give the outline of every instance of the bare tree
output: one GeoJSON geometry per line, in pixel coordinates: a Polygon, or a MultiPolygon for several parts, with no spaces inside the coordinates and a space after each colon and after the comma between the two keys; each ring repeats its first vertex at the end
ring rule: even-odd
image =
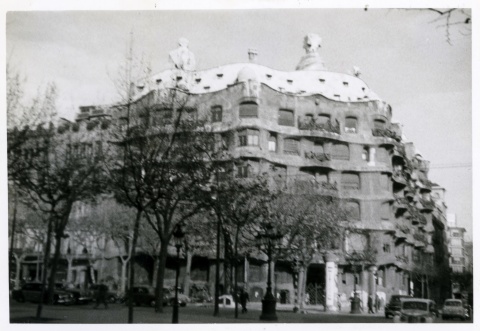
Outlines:
{"type": "MultiPolygon", "coordinates": [[[[101,185],[100,181],[101,171],[99,164],[99,156],[95,154],[92,144],[86,143],[82,132],[78,132],[79,127],[72,127],[72,130],[57,130],[51,122],[47,127],[40,125],[34,130],[29,128],[25,133],[27,140],[22,147],[9,155],[12,181],[21,192],[29,197],[35,209],[42,213],[46,222],[47,234],[44,267],[50,254],[51,235],[54,236],[55,246],[53,259],[51,264],[48,291],[48,303],[52,302],[57,265],[60,255],[61,242],[65,235],[65,231],[73,204],[77,201],[88,199],[100,191],[101,185]]],[[[41,300],[36,316],[41,317],[42,301],[41,300]]],[[[15,139],[15,133],[11,133],[13,139],[15,139]]]]}

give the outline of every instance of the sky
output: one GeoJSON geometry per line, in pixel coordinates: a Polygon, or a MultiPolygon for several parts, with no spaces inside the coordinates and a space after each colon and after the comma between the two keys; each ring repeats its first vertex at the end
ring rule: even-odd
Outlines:
{"type": "MultiPolygon", "coordinates": [[[[183,36],[189,40],[189,48],[195,54],[198,71],[226,64],[248,61],[247,50],[255,47],[259,52],[258,63],[278,70],[293,71],[304,52],[302,45],[306,33],[316,33],[322,37],[322,46],[319,52],[328,70],[350,74],[353,66],[359,67],[362,73],[360,77],[378,95],[392,106],[394,121],[402,123],[405,136],[414,143],[425,159],[431,161],[430,180],[445,187],[448,212],[457,214],[458,225],[466,228],[470,240],[472,232],[472,37],[463,24],[453,25],[447,34],[444,20],[436,20],[439,16],[427,10],[415,10],[362,8],[344,9],[301,8],[295,7],[290,9],[210,10],[87,11],[44,11],[8,12],[6,18],[6,58],[9,64],[25,75],[27,95],[34,96],[40,86],[53,82],[57,85],[59,97],[57,102],[59,115],[73,121],[80,105],[105,104],[117,101],[118,97],[113,81],[120,63],[124,60],[129,39],[132,34],[134,52],[144,55],[154,74],[168,68],[168,52],[176,48],[178,39],[183,36]]],[[[456,17],[451,20],[455,22],[464,17],[456,17]]]]}

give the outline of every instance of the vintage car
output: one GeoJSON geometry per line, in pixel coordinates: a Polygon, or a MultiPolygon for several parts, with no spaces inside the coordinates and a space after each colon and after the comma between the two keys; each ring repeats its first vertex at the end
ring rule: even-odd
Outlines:
{"type": "Polygon", "coordinates": [[[392,317],[394,316],[396,312],[400,311],[401,305],[401,301],[399,301],[403,298],[412,298],[411,296],[407,295],[401,295],[395,294],[390,297],[390,301],[386,304],[384,311],[386,319],[387,318],[392,317]]]}
{"type": "Polygon", "coordinates": [[[396,312],[393,319],[393,323],[432,323],[435,319],[438,313],[435,302],[432,300],[427,299],[411,298],[402,298],[401,300],[400,311],[396,312]]]}
{"type": "Polygon", "coordinates": [[[462,300],[458,299],[447,299],[447,301],[446,299],[442,308],[442,319],[446,320],[447,319],[459,318],[460,319],[465,320],[469,318],[469,310],[467,306],[466,308],[462,300]]]}
{"type": "MultiPolygon", "coordinates": [[[[19,302],[32,302],[36,303],[41,301],[42,295],[42,283],[27,283],[22,286],[22,289],[14,290],[12,294],[13,299],[19,302]]],[[[68,305],[74,303],[74,298],[72,294],[67,292],[62,289],[55,287],[54,291],[53,302],[55,304],[61,304],[68,305]]],[[[47,300],[47,291],[44,291],[43,296],[43,301],[46,302],[47,300]]]]}
{"type": "MultiPolygon", "coordinates": [[[[155,299],[155,288],[151,286],[147,285],[137,285],[133,287],[133,303],[138,306],[144,305],[154,307],[156,302],[155,299]]],[[[163,297],[163,306],[169,305],[169,296],[168,289],[164,288],[163,297]]],[[[122,300],[125,304],[129,304],[128,298],[130,297],[128,293],[122,300]]]]}

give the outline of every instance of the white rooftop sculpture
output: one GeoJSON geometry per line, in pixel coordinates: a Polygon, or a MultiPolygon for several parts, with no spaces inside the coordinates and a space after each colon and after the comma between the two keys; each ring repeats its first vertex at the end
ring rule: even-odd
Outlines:
{"type": "Polygon", "coordinates": [[[304,48],[307,54],[303,56],[300,61],[295,70],[317,70],[321,71],[326,69],[322,60],[321,60],[320,56],[317,52],[318,48],[320,48],[322,39],[318,35],[313,33],[309,33],[304,39],[304,48]]]}
{"type": "Polygon", "coordinates": [[[195,58],[194,54],[188,49],[188,45],[189,41],[185,38],[180,38],[178,42],[179,46],[178,48],[174,50],[169,53],[169,60],[173,63],[175,68],[178,69],[188,71],[194,71],[196,67],[195,58]]]}

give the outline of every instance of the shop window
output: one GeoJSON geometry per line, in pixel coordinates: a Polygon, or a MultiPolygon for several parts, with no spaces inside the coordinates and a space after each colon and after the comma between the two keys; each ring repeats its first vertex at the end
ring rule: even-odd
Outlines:
{"type": "Polygon", "coordinates": [[[211,108],[212,118],[212,122],[222,122],[223,110],[221,106],[215,106],[211,108]]]}
{"type": "Polygon", "coordinates": [[[345,120],[345,132],[350,133],[356,133],[357,131],[357,119],[354,117],[347,117],[345,120]]]}
{"type": "Polygon", "coordinates": [[[297,140],[291,139],[285,139],[284,142],[284,153],[287,154],[294,155],[298,155],[299,153],[299,144],[297,140]]]}
{"type": "Polygon", "coordinates": [[[271,152],[276,152],[277,150],[277,138],[275,134],[270,134],[269,140],[268,143],[268,150],[271,152]]]}
{"type": "Polygon", "coordinates": [[[259,144],[259,131],[257,130],[252,129],[248,129],[246,130],[240,131],[238,135],[239,137],[239,145],[242,146],[258,146],[259,144]]]}
{"type": "Polygon", "coordinates": [[[294,126],[294,113],[292,110],[286,109],[280,109],[279,112],[279,119],[278,123],[279,125],[288,126],[294,126]]]}
{"type": "Polygon", "coordinates": [[[240,104],[239,109],[239,117],[242,118],[257,118],[258,116],[258,105],[256,102],[252,101],[245,101],[240,104]]]}

